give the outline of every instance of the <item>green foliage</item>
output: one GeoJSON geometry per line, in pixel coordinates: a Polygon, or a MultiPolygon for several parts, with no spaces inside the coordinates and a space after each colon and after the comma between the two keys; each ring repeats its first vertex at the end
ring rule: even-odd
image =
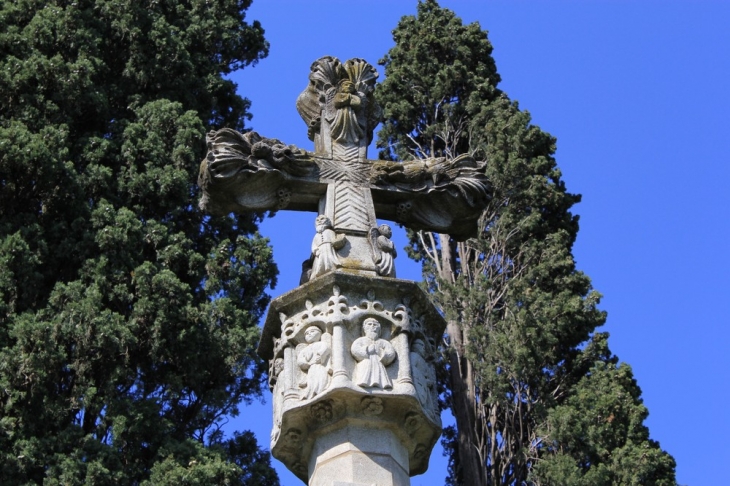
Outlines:
{"type": "Polygon", "coordinates": [[[263,366],[253,352],[258,339],[257,323],[269,300],[264,291],[275,282],[276,271],[266,240],[258,236],[254,214],[210,219],[197,209],[196,177],[206,131],[224,126],[243,129],[250,105],[222,75],[257,62],[269,50],[259,23],[244,21],[250,1],[39,1],[25,0],[0,3],[0,214],[0,477],[9,484],[194,484],[279,484],[268,458],[248,432],[225,440],[219,430],[222,416],[237,413],[237,405],[261,394],[263,366]]]}
{"type": "Polygon", "coordinates": [[[555,160],[555,139],[532,124],[529,115],[496,86],[500,79],[491,55],[492,47],[479,24],[464,25],[454,13],[440,7],[435,0],[420,1],[417,15],[403,18],[394,32],[395,45],[381,61],[387,77],[375,93],[386,117],[378,142],[383,158],[455,157],[467,153],[487,162],[485,170],[491,185],[492,198],[482,215],[479,237],[460,243],[445,235],[411,235],[410,255],[423,263],[424,273],[435,301],[444,311],[449,321],[445,405],[451,408],[457,424],[443,438],[450,457],[449,484],[674,484],[674,460],[650,440],[643,422],[647,414],[627,364],[619,366],[608,350],[605,335],[593,333],[605,320],[605,313],[597,308],[601,296],[591,288],[590,279],[576,269],[571,249],[578,231],[578,218],[569,211],[581,198],[567,192],[555,160]],[[603,413],[603,419],[591,418],[592,413],[603,413]]]}
{"type": "Polygon", "coordinates": [[[606,334],[597,333],[580,356],[581,366],[589,368],[569,392],[565,400],[548,411],[548,416],[540,432],[548,441],[544,446],[551,452],[536,464],[532,476],[538,484],[595,485],[674,485],[674,460],[660,449],[657,443],[649,438],[649,430],[642,424],[648,415],[648,410],[641,402],[639,389],[628,365],[618,363],[618,359],[609,352],[606,334]]]}
{"type": "Polygon", "coordinates": [[[161,453],[167,455],[164,460],[155,464],[149,480],[143,482],[141,486],[165,486],[225,484],[240,484],[248,486],[266,486],[278,484],[276,473],[269,466],[268,453],[262,453],[255,445],[255,440],[250,432],[236,435],[224,445],[217,444],[210,448],[205,448],[193,441],[175,444],[174,448],[167,449],[161,453]],[[234,462],[222,461],[223,456],[234,462]]]}
{"type": "Polygon", "coordinates": [[[436,2],[427,1],[418,3],[418,17],[404,16],[392,34],[396,44],[379,63],[386,67],[386,79],[378,86],[377,97],[384,111],[385,121],[379,133],[378,144],[382,149],[381,156],[385,158],[436,157],[470,152],[470,125],[477,124],[476,118],[485,107],[484,101],[494,99],[498,94],[496,86],[500,79],[491,56],[492,47],[478,24],[463,26],[461,20],[451,11],[440,8],[436,2]]]}

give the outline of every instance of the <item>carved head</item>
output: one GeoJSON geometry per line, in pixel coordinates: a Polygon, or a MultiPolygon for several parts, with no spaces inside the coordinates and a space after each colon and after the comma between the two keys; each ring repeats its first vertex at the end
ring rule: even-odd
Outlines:
{"type": "Polygon", "coordinates": [[[317,342],[321,340],[322,332],[317,326],[313,325],[305,330],[304,336],[307,343],[317,342]]]}
{"type": "Polygon", "coordinates": [[[356,93],[356,89],[354,84],[348,79],[344,79],[339,82],[338,87],[338,91],[341,93],[345,93],[352,94],[356,93]]]}
{"type": "Polygon", "coordinates": [[[325,215],[318,215],[315,221],[315,227],[318,232],[324,231],[324,229],[331,228],[332,228],[332,223],[330,219],[325,215]]]}
{"type": "Polygon", "coordinates": [[[302,436],[302,434],[300,430],[295,428],[290,428],[287,432],[285,437],[287,441],[291,442],[295,446],[299,444],[301,440],[302,436]]]}
{"type": "Polygon", "coordinates": [[[385,236],[387,238],[391,238],[392,236],[392,230],[390,226],[386,224],[381,224],[379,227],[379,231],[381,235],[385,236]]]}
{"type": "Polygon", "coordinates": [[[363,323],[362,327],[363,331],[363,335],[368,337],[371,339],[376,340],[380,337],[381,331],[381,326],[378,320],[374,318],[367,318],[363,323]]]}

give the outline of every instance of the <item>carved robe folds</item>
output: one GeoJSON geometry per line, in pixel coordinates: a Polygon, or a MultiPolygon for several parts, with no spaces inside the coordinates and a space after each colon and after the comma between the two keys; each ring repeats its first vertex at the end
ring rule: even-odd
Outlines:
{"type": "Polygon", "coordinates": [[[354,374],[354,380],[357,385],[364,387],[377,387],[390,390],[393,386],[385,367],[393,362],[396,357],[396,352],[392,345],[386,339],[380,339],[380,324],[376,319],[370,318],[363,323],[363,328],[365,335],[355,340],[352,345],[351,352],[357,363],[354,374]]]}
{"type": "Polygon", "coordinates": [[[312,267],[310,277],[312,279],[338,268],[340,264],[339,258],[336,251],[344,246],[345,242],[345,235],[337,235],[332,228],[332,224],[330,220],[327,216],[321,215],[317,217],[315,225],[317,231],[312,242],[312,267]]]}
{"type": "Polygon", "coordinates": [[[327,334],[323,336],[321,330],[315,326],[310,326],[305,332],[305,340],[308,344],[300,344],[297,348],[297,363],[300,369],[306,373],[306,378],[300,382],[300,387],[305,388],[302,398],[307,399],[312,398],[327,388],[330,381],[330,370],[329,364],[331,353],[331,336],[327,334]]]}

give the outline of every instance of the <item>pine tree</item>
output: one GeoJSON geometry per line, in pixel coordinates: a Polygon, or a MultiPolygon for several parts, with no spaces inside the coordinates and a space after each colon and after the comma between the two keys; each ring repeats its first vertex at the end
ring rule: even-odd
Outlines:
{"type": "Polygon", "coordinates": [[[492,46],[478,24],[464,25],[452,11],[441,8],[435,0],[420,1],[417,15],[403,17],[393,33],[396,44],[381,61],[387,76],[376,92],[386,118],[378,140],[382,158],[393,160],[430,157],[455,157],[467,153],[485,161],[493,197],[481,217],[479,235],[462,243],[446,235],[411,233],[411,256],[422,261],[426,283],[448,320],[444,371],[445,403],[455,415],[456,426],[445,430],[444,445],[450,456],[449,485],[573,484],[674,484],[674,460],[651,441],[643,421],[647,414],[629,367],[618,362],[608,349],[605,335],[594,331],[605,322],[605,313],[598,309],[600,295],[592,289],[589,278],[576,269],[571,250],[578,230],[578,218],[569,211],[581,198],[567,192],[554,158],[555,139],[532,124],[529,115],[497,87],[500,79],[491,55],[492,46]],[[588,395],[596,402],[590,406],[584,398],[588,395]]]}
{"type": "Polygon", "coordinates": [[[266,240],[257,235],[257,215],[209,218],[197,209],[196,169],[203,156],[205,131],[226,126],[243,130],[250,104],[223,75],[258,61],[269,51],[260,23],[244,21],[250,0],[105,0],[3,1],[0,7],[0,335],[0,473],[3,484],[219,484],[278,485],[278,478],[250,432],[225,439],[219,428],[225,415],[236,413],[238,404],[261,394],[263,368],[254,351],[258,336],[257,323],[269,300],[263,291],[274,283],[276,272],[266,240]]]}

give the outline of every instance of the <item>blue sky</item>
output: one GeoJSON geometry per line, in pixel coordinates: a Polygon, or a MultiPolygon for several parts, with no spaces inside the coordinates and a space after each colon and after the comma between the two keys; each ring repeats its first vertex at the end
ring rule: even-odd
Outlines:
{"type": "MultiPolygon", "coordinates": [[[[580,214],[580,231],[574,250],[578,268],[590,276],[596,289],[604,295],[601,308],[608,312],[608,323],[600,330],[609,332],[611,350],[632,367],[650,414],[647,422],[653,439],[676,458],[678,483],[690,485],[716,484],[725,474],[730,455],[730,420],[725,409],[730,397],[730,341],[728,337],[730,276],[730,171],[727,150],[730,139],[728,80],[730,73],[730,1],[497,1],[441,0],[441,5],[455,11],[466,23],[478,21],[489,33],[504,91],[532,114],[534,123],[558,138],[557,160],[569,191],[584,196],[573,212],[580,214]]],[[[305,88],[310,64],[323,55],[335,55],[343,61],[356,56],[375,64],[393,44],[391,33],[401,16],[415,13],[416,0],[354,2],[315,0],[255,0],[246,18],[260,20],[272,45],[268,59],[233,75],[241,93],[252,101],[253,120],[248,125],[265,136],[313,149],[294,106],[297,95],[305,88]]],[[[262,225],[262,233],[270,238],[281,273],[274,297],[296,287],[313,232],[314,214],[282,212],[262,225]]],[[[245,407],[229,427],[254,430],[262,444],[267,445],[272,413],[269,403],[245,407]]],[[[428,473],[412,478],[412,486],[444,484],[446,461],[436,449],[428,473]]],[[[396,262],[400,278],[420,279],[420,269],[401,253],[396,262]]],[[[303,484],[274,459],[284,486],[303,484]]],[[[400,232],[399,249],[406,244],[400,232]]]]}

